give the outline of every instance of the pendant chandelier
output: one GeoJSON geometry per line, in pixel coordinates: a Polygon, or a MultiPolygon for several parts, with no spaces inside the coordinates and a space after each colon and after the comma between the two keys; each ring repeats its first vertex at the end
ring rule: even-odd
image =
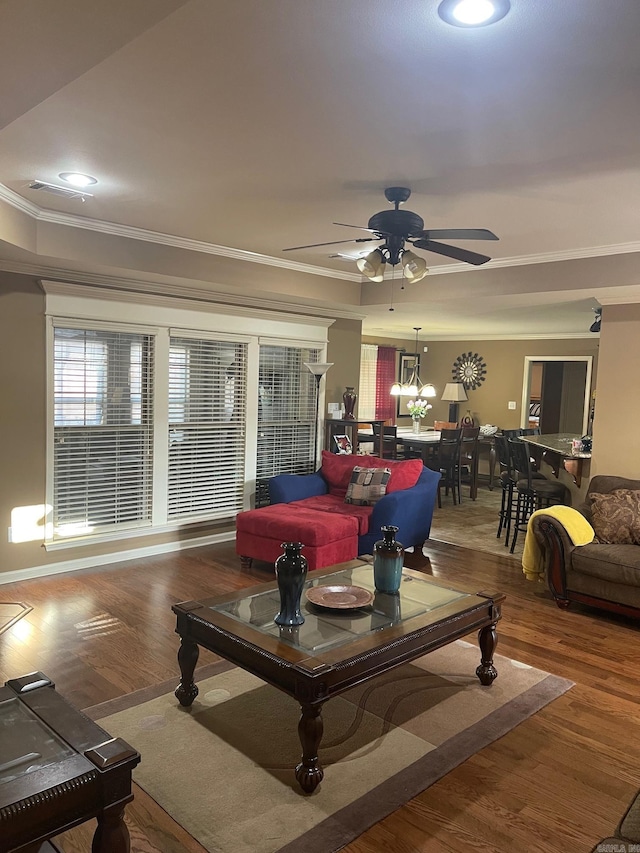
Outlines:
{"type": "Polygon", "coordinates": [[[436,389],[432,383],[423,383],[419,375],[418,334],[422,327],[413,327],[416,333],[415,348],[415,361],[412,372],[406,382],[395,382],[391,389],[390,393],[395,396],[405,396],[429,398],[437,395],[436,389]]]}

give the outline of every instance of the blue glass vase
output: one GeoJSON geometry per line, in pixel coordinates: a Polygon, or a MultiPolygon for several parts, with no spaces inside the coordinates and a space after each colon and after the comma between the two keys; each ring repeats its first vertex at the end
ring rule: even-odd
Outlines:
{"type": "Polygon", "coordinates": [[[404,556],[404,546],[395,539],[398,527],[388,525],[381,528],[384,538],[373,545],[373,564],[375,589],[380,593],[394,594],[398,593],[401,581],[404,556]]]}
{"type": "Polygon", "coordinates": [[[307,559],[301,554],[302,544],[298,542],[289,542],[281,544],[285,552],[275,560],[275,568],[280,598],[280,610],[273,620],[278,626],[294,626],[303,624],[305,620],[300,608],[301,596],[308,570],[307,559]]]}

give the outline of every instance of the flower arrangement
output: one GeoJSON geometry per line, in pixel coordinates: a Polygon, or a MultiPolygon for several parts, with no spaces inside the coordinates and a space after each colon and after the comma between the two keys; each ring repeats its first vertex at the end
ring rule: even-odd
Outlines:
{"type": "Polygon", "coordinates": [[[426,400],[419,398],[415,400],[408,400],[407,407],[412,418],[424,418],[429,410],[433,407],[426,400]]]}

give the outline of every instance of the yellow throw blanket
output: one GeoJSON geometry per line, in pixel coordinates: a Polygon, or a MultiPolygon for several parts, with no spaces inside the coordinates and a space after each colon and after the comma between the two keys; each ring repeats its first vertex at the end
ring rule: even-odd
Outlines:
{"type": "Polygon", "coordinates": [[[523,572],[528,580],[544,580],[544,565],[543,554],[533,532],[532,523],[537,516],[543,514],[551,516],[559,521],[563,526],[574,545],[582,545],[590,543],[595,538],[595,533],[591,525],[581,513],[570,507],[562,505],[556,505],[536,511],[529,517],[522,559],[523,572]]]}

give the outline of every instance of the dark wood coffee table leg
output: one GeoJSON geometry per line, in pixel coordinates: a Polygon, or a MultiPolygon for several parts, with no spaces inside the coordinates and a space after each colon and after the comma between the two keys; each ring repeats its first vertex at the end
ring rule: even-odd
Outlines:
{"type": "Polygon", "coordinates": [[[301,762],[295,768],[295,778],[306,793],[312,793],[325,776],[318,757],[319,747],[323,733],[323,722],[321,714],[321,705],[301,704],[302,713],[298,725],[298,731],[303,751],[301,762]]]}
{"type": "Polygon", "coordinates": [[[478,635],[481,654],[481,663],[476,670],[476,674],[482,684],[489,687],[498,675],[497,671],[493,665],[493,656],[497,643],[497,636],[496,627],[497,623],[492,624],[484,627],[480,630],[478,635]]]}
{"type": "Polygon", "coordinates": [[[92,853],[130,853],[130,839],[128,829],[124,820],[124,808],[119,804],[111,808],[107,808],[97,815],[98,824],[92,841],[92,853]]]}
{"type": "Polygon", "coordinates": [[[180,667],[181,675],[180,683],[174,692],[181,705],[187,707],[192,704],[199,692],[198,688],[195,684],[193,678],[195,667],[197,663],[199,655],[199,646],[193,641],[181,638],[181,644],[178,653],[178,662],[180,667]]]}

